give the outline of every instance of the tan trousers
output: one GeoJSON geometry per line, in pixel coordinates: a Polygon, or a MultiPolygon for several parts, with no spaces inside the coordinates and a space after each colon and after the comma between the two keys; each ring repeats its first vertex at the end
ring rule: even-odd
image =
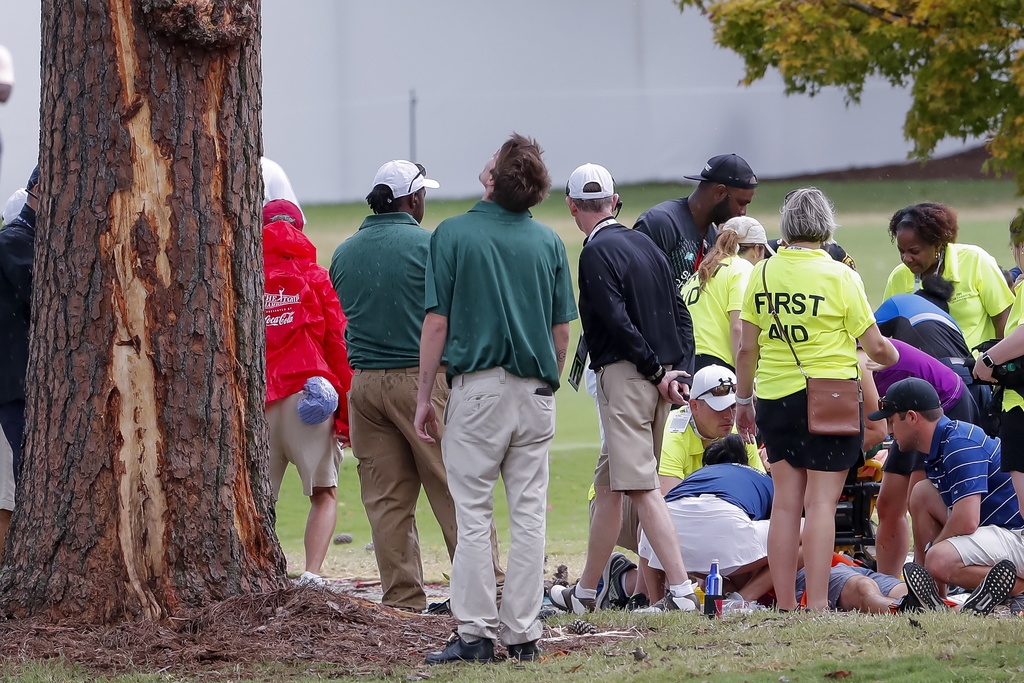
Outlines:
{"type": "MultiPolygon", "coordinates": [[[[359,475],[362,501],[371,527],[375,555],[382,582],[383,604],[408,611],[423,611],[427,605],[415,513],[421,485],[443,534],[450,559],[454,554],[457,535],[455,508],[449,491],[439,443],[427,444],[417,438],[413,424],[416,407],[418,367],[398,369],[376,370],[355,369],[349,396],[350,437],[359,475]]],[[[443,368],[436,377],[432,400],[438,416],[444,412],[449,392],[443,368]]],[[[504,576],[498,564],[497,535],[492,533],[492,560],[500,584],[504,576]]]]}
{"type": "Polygon", "coordinates": [[[449,401],[442,447],[450,491],[455,502],[459,533],[451,578],[451,605],[460,635],[469,640],[480,638],[496,639],[502,624],[501,641],[506,645],[538,640],[543,628],[537,617],[542,605],[549,447],[555,432],[555,401],[550,389],[542,380],[518,378],[500,367],[455,377],[449,401]],[[489,537],[493,521],[493,494],[499,475],[503,480],[509,508],[511,543],[500,608],[496,603],[495,580],[491,565],[489,537]]]}

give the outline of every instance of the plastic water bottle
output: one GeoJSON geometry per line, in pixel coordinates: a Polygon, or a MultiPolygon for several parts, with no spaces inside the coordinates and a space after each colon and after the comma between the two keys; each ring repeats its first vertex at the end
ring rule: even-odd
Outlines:
{"type": "Polygon", "coordinates": [[[722,587],[722,578],[719,572],[719,559],[713,559],[711,563],[711,567],[706,579],[703,613],[710,618],[716,618],[721,616],[723,596],[722,587]]]}

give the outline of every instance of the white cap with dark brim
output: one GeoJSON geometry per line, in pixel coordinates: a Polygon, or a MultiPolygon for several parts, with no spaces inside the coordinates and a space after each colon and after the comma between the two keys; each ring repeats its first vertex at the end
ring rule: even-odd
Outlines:
{"type": "Polygon", "coordinates": [[[415,193],[422,188],[435,189],[440,187],[438,182],[425,176],[425,172],[421,166],[405,160],[394,160],[386,163],[379,168],[375,176],[371,190],[378,185],[387,185],[392,191],[392,195],[395,199],[415,193]]]}

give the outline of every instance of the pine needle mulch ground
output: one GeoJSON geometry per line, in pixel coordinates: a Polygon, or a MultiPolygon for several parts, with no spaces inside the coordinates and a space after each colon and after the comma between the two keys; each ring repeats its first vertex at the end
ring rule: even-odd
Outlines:
{"type": "MultiPolygon", "coordinates": [[[[360,674],[382,675],[392,673],[397,666],[420,667],[426,654],[442,648],[456,623],[449,618],[405,613],[359,598],[322,589],[291,587],[274,592],[234,597],[204,609],[187,612],[160,622],[139,622],[108,626],[88,626],[23,619],[0,621],[1,667],[56,659],[99,675],[154,673],[202,675],[204,679],[289,677],[305,671],[336,676],[360,674]]],[[[547,629],[556,640],[545,649],[566,653],[638,636],[639,632],[608,637],[576,637],[547,629]]]]}

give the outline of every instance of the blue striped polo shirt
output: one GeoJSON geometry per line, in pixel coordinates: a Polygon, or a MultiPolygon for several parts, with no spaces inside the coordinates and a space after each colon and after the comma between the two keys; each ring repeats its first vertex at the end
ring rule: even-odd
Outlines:
{"type": "Polygon", "coordinates": [[[992,525],[1013,529],[1024,527],[1015,491],[1009,474],[1000,470],[1001,445],[999,439],[987,436],[981,428],[966,422],[950,420],[944,416],[939,419],[925,464],[927,476],[934,483],[947,507],[951,507],[960,499],[973,495],[982,495],[979,526],[992,525]]]}

